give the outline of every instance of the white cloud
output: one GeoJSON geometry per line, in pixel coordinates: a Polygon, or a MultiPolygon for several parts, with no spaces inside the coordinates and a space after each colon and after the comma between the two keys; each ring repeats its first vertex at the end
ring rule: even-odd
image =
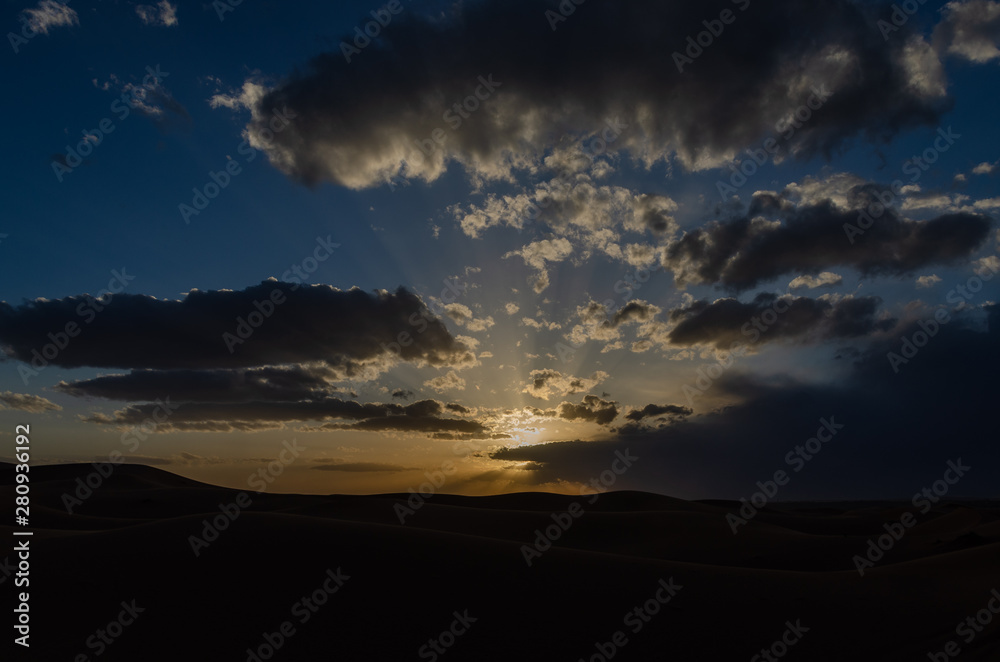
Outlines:
{"type": "Polygon", "coordinates": [[[457,325],[462,326],[473,332],[481,332],[495,325],[494,319],[491,316],[481,319],[476,318],[469,307],[458,303],[454,303],[444,306],[445,315],[454,321],[457,325]]]}
{"type": "Polygon", "coordinates": [[[136,6],[136,13],[144,24],[166,27],[178,26],[178,21],[176,15],[176,5],[172,5],[168,0],[162,0],[154,6],[146,5],[140,5],[136,6]]]}
{"type": "Polygon", "coordinates": [[[982,162],[976,166],[972,169],[972,173],[978,175],[991,174],[997,167],[1000,162],[991,163],[987,162],[982,162]]]}
{"type": "Polygon", "coordinates": [[[256,108],[258,103],[266,94],[268,90],[265,86],[258,82],[249,79],[244,82],[242,88],[238,91],[231,91],[227,94],[220,93],[212,96],[209,100],[209,106],[214,109],[224,107],[234,110],[247,109],[252,110],[256,108]]]}
{"type": "Polygon", "coordinates": [[[547,262],[560,262],[573,253],[573,245],[566,239],[562,237],[557,239],[547,239],[533,242],[516,251],[509,252],[503,256],[505,259],[514,256],[520,256],[528,266],[536,270],[536,275],[532,283],[535,292],[539,293],[545,290],[550,282],[546,266],[547,262]]]}
{"type": "Polygon", "coordinates": [[[987,209],[993,209],[1000,208],[1000,197],[996,197],[988,199],[979,200],[974,203],[974,208],[978,210],[987,209]]]}
{"type": "Polygon", "coordinates": [[[596,184],[589,174],[579,173],[569,176],[565,175],[536,185],[533,191],[526,189],[515,195],[489,195],[481,205],[454,206],[449,209],[465,234],[478,239],[488,229],[501,226],[522,230],[530,223],[542,224],[553,235],[548,244],[531,244],[509,254],[521,255],[538,273],[533,281],[535,292],[542,292],[549,284],[548,274],[540,257],[552,262],[560,261],[572,253],[581,260],[587,260],[593,253],[603,254],[634,267],[648,267],[658,260],[658,249],[654,244],[640,243],[622,244],[622,234],[628,232],[639,234],[669,235],[675,233],[678,227],[674,215],[679,206],[672,199],[659,195],[639,194],[625,187],[596,184]],[[554,255],[554,247],[561,247],[561,256],[554,255]]]}
{"type": "Polygon", "coordinates": [[[26,9],[22,12],[29,27],[36,32],[47,34],[51,28],[64,26],[79,25],[79,17],[75,11],[64,4],[51,0],[42,0],[36,8],[26,9]]]}
{"type": "Polygon", "coordinates": [[[656,262],[659,253],[656,247],[650,244],[628,244],[625,249],[624,254],[624,259],[629,265],[638,268],[644,268],[649,266],[656,262]]]}
{"type": "Polygon", "coordinates": [[[845,172],[839,172],[823,177],[806,176],[802,182],[792,182],[785,187],[788,197],[796,201],[800,204],[811,205],[829,200],[837,207],[843,209],[851,209],[852,190],[866,183],[864,179],[857,175],[845,172]]]}
{"type": "Polygon", "coordinates": [[[607,372],[597,371],[589,378],[581,378],[563,374],[555,370],[548,369],[544,370],[533,370],[530,374],[531,381],[521,391],[539,399],[548,400],[552,397],[562,397],[568,395],[587,392],[610,377],[607,372]]]}
{"type": "Polygon", "coordinates": [[[552,330],[561,329],[561,324],[554,322],[548,322],[543,319],[539,321],[528,317],[524,317],[521,322],[522,325],[537,329],[547,329],[552,330]]]}
{"type": "Polygon", "coordinates": [[[0,392],[0,409],[10,409],[23,411],[31,413],[40,413],[48,411],[61,411],[62,407],[42,397],[29,394],[22,394],[9,391],[0,392]]]}
{"type": "Polygon", "coordinates": [[[935,28],[933,38],[937,50],[978,63],[986,63],[1000,58],[1000,50],[997,46],[1000,41],[1000,2],[989,0],[950,1],[941,11],[944,15],[942,22],[935,28]]]}
{"type": "Polygon", "coordinates": [[[487,229],[500,226],[522,229],[531,223],[543,223],[559,234],[568,236],[589,234],[604,229],[621,229],[638,232],[649,230],[668,233],[677,229],[673,214],[679,208],[673,200],[665,196],[640,194],[621,186],[599,185],[587,174],[576,175],[559,177],[535,185],[534,190],[524,189],[516,195],[489,195],[483,205],[454,206],[449,209],[466,235],[477,239],[487,229]]]}
{"type": "MultiPolygon", "coordinates": [[[[612,314],[602,303],[591,301],[588,305],[577,307],[576,315],[581,323],[574,326],[565,337],[575,346],[579,346],[588,341],[593,340],[605,343],[602,353],[623,348],[622,332],[625,327],[636,325],[635,335],[639,339],[649,340],[662,345],[666,342],[667,325],[655,318],[663,311],[658,307],[643,300],[634,299],[612,314]]],[[[639,346],[649,348],[644,344],[639,346]]]]}
{"type": "Polygon", "coordinates": [[[791,281],[788,286],[790,290],[806,288],[811,289],[825,287],[833,287],[841,284],[843,280],[841,275],[831,272],[821,272],[818,276],[806,275],[800,276],[791,281]]]}
{"type": "Polygon", "coordinates": [[[1000,259],[996,256],[988,256],[972,262],[974,272],[981,273],[992,271],[994,275],[1000,271],[1000,259]]]}
{"type": "Polygon", "coordinates": [[[939,276],[932,274],[933,275],[922,276],[918,278],[916,282],[917,288],[924,289],[930,288],[943,280],[939,276]]]}
{"type": "Polygon", "coordinates": [[[432,389],[440,393],[451,389],[458,390],[464,390],[466,386],[466,381],[462,378],[454,371],[450,371],[445,375],[433,378],[424,382],[424,386],[432,389]]]}
{"type": "Polygon", "coordinates": [[[937,210],[945,210],[956,211],[962,208],[965,202],[969,200],[969,196],[961,194],[952,195],[944,193],[927,193],[919,195],[908,197],[904,200],[901,206],[901,211],[911,211],[932,209],[937,210]]]}
{"type": "MultiPolygon", "coordinates": [[[[480,341],[470,336],[460,335],[455,335],[456,340],[466,347],[471,351],[477,350],[480,344],[480,341]]],[[[458,369],[475,366],[475,362],[469,366],[462,366],[458,369]]]]}

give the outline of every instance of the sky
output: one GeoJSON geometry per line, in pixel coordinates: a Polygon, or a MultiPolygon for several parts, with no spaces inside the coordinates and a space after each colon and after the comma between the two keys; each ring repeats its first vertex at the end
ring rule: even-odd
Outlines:
{"type": "Polygon", "coordinates": [[[997,497],[994,411],[1000,362],[998,288],[1000,2],[985,0],[896,4],[846,1],[532,1],[280,3],[276,2],[52,2],[5,2],[7,129],[0,239],[0,440],[13,441],[15,425],[30,423],[36,463],[120,461],[148,464],[211,483],[244,488],[265,470],[271,492],[382,493],[426,489],[473,495],[529,491],[643,490],[685,498],[745,498],[783,469],[791,476],[779,499],[904,499],[940,478],[953,460],[972,466],[951,496],[997,497]]]}

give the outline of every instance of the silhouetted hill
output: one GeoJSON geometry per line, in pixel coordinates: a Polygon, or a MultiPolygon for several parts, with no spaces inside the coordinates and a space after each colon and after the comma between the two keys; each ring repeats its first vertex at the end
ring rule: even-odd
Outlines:
{"type": "MultiPolygon", "coordinates": [[[[908,510],[910,504],[776,504],[765,509],[734,534],[726,516],[740,504],[719,501],[691,502],[639,492],[605,493],[591,506],[583,497],[538,493],[474,497],[434,494],[400,523],[398,512],[410,494],[304,496],[248,493],[252,503],[232,518],[236,490],[202,484],[150,466],[122,465],[70,515],[61,500],[92,467],[83,464],[32,467],[31,597],[33,630],[31,659],[168,660],[245,660],[288,620],[295,629],[272,660],[431,660],[423,646],[465,612],[477,620],[438,657],[444,662],[499,660],[590,660],[620,629],[629,642],[615,652],[615,661],[748,659],[781,638],[788,621],[810,628],[788,653],[788,660],[919,660],[956,638],[955,625],[988,605],[991,588],[1000,586],[1000,505],[942,504],[923,516],[861,577],[852,560],[908,510]],[[97,655],[96,636],[132,601],[144,611],[97,655]],[[321,588],[329,570],[351,577],[313,612],[299,602],[321,588]],[[559,536],[526,563],[525,552],[547,528],[559,536]],[[658,614],[626,626],[626,614],[651,600],[658,614]],[[658,589],[671,579],[682,588],[664,605],[654,602],[658,589]],[[211,541],[204,530],[211,519],[225,525],[211,541]],[[582,504],[579,518],[565,513],[573,504],[582,504]],[[193,553],[192,535],[208,542],[193,553]]],[[[997,660],[1000,647],[995,627],[962,644],[962,660],[997,660]]],[[[12,465],[0,465],[0,498],[13,502],[12,465]]],[[[11,525],[5,525],[2,555],[11,559],[11,525]]]]}

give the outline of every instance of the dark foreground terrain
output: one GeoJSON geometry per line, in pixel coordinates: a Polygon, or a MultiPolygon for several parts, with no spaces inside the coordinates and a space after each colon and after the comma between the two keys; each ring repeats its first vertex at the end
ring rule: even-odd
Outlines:
{"type": "MultiPolygon", "coordinates": [[[[734,535],[726,518],[739,503],[689,502],[644,493],[606,493],[596,500],[537,493],[479,498],[435,495],[400,523],[396,507],[409,495],[307,496],[246,493],[253,502],[232,521],[219,506],[233,514],[239,492],[202,484],[148,466],[119,466],[97,491],[69,514],[62,500],[92,468],[89,464],[31,468],[31,645],[29,657],[19,647],[13,659],[164,661],[168,660],[439,661],[663,660],[696,661],[788,659],[805,661],[1000,660],[999,602],[990,592],[1000,587],[1000,503],[942,502],[923,515],[909,503],[779,504],[768,507],[734,535]],[[916,523],[861,577],[853,559],[909,510],[916,523]],[[524,549],[557,520],[571,523],[549,549],[527,563],[524,549]],[[205,523],[216,518],[226,526],[209,542],[205,523]],[[564,513],[576,502],[583,510],[578,519],[564,513]],[[193,553],[192,535],[210,543],[193,553]],[[950,641],[957,658],[943,654],[950,641]]],[[[2,464],[0,500],[14,504],[13,468],[2,464]]],[[[16,562],[10,517],[3,525],[1,558],[16,562]]],[[[1,565],[6,605],[15,603],[10,565],[1,565]]]]}

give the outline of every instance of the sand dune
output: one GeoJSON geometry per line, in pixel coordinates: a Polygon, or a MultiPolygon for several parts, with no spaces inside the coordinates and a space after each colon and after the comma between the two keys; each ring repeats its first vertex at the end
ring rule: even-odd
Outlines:
{"type": "MultiPolygon", "coordinates": [[[[251,494],[252,503],[195,557],[190,543],[238,492],[203,484],[149,467],[123,465],[70,516],[60,500],[90,465],[33,467],[32,550],[33,660],[204,660],[253,660],[247,650],[268,652],[265,635],[280,646],[271,660],[599,660],[610,651],[614,660],[749,660],[799,623],[804,630],[782,660],[923,660],[953,639],[962,647],[961,660],[1000,660],[1000,630],[994,621],[968,644],[955,633],[960,622],[988,606],[991,590],[1000,586],[1000,503],[940,503],[860,577],[852,559],[904,512],[908,504],[780,504],[763,511],[734,536],[724,516],[739,504],[683,501],[639,492],[602,494],[529,568],[522,547],[580,498],[548,494],[519,494],[490,497],[433,496],[401,526],[393,508],[408,495],[318,496],[251,494]],[[133,603],[141,612],[108,644],[93,636],[133,603]],[[665,584],[679,587],[665,605],[655,601],[665,584]],[[325,604],[309,607],[300,602],[317,591],[325,604]],[[610,643],[618,630],[628,641],[621,647],[610,643]],[[648,601],[649,613],[627,615],[648,601]],[[277,635],[286,621],[295,634],[277,635]],[[443,653],[424,646],[434,637],[443,653]],[[464,633],[441,636],[451,627],[464,633]]],[[[3,465],[1,498],[13,498],[12,467],[3,465]]]]}

